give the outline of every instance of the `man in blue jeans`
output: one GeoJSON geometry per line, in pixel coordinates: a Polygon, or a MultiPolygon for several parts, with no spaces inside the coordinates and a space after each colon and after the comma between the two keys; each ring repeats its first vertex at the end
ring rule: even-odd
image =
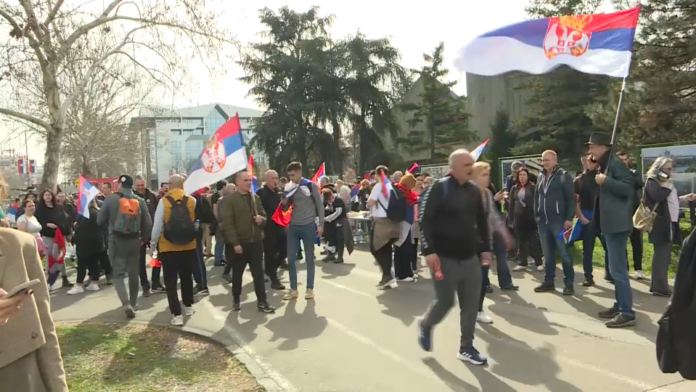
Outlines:
{"type": "Polygon", "coordinates": [[[595,178],[596,183],[600,186],[598,198],[595,207],[595,227],[600,229],[605,239],[609,262],[609,269],[614,282],[616,303],[609,309],[599,312],[599,317],[609,319],[605,324],[608,328],[621,328],[636,325],[635,314],[632,308],[632,293],[628,273],[627,242],[633,229],[633,201],[635,189],[633,176],[628,167],[617,159],[612,152],[612,140],[608,134],[600,133],[593,133],[588,143],[590,153],[594,156],[599,164],[599,172],[595,178]]]}
{"type": "Polygon", "coordinates": [[[534,201],[534,215],[539,227],[539,233],[545,257],[545,275],[543,283],[535,288],[535,292],[546,292],[555,291],[555,274],[556,266],[555,255],[557,249],[561,258],[564,277],[564,284],[563,295],[574,295],[574,278],[573,261],[565,242],[560,234],[572,228],[572,223],[575,213],[575,198],[573,180],[566,171],[558,167],[557,160],[557,154],[551,150],[547,150],[542,153],[542,165],[544,169],[540,174],[534,201]]]}
{"type": "Polygon", "coordinates": [[[287,167],[288,177],[291,182],[287,184],[282,201],[283,208],[287,210],[292,205],[291,221],[287,229],[287,250],[290,280],[290,289],[282,299],[287,300],[293,300],[298,298],[297,281],[297,261],[292,256],[297,255],[300,248],[300,242],[303,242],[306,255],[307,287],[305,299],[314,299],[314,291],[315,261],[314,251],[315,239],[323,234],[324,218],[324,210],[323,201],[318,186],[302,176],[302,165],[298,162],[291,162],[287,167]],[[318,218],[318,227],[314,224],[318,218]]]}

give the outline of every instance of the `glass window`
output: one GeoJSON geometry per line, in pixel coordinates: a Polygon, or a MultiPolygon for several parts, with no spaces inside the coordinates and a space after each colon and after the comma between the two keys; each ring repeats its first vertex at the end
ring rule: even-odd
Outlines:
{"type": "Polygon", "coordinates": [[[171,141],[170,144],[170,151],[172,155],[172,160],[174,166],[178,165],[182,158],[181,143],[182,142],[176,141],[171,141]]]}
{"type": "Polygon", "coordinates": [[[171,134],[180,135],[182,134],[182,130],[180,129],[172,129],[171,132],[171,134]]]}
{"type": "Polygon", "coordinates": [[[183,135],[188,136],[193,135],[194,130],[192,129],[184,129],[183,131],[183,135]]]}
{"type": "Polygon", "coordinates": [[[221,127],[226,121],[226,120],[216,109],[212,109],[206,118],[205,135],[213,135],[217,129],[221,127]]]}
{"type": "Polygon", "coordinates": [[[185,147],[186,151],[185,152],[187,160],[196,159],[198,158],[202,151],[204,146],[204,141],[187,141],[185,147]]]}

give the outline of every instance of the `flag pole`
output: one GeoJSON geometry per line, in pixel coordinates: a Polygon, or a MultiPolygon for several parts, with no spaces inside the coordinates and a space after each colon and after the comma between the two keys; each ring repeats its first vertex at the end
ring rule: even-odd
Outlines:
{"type": "Polygon", "coordinates": [[[611,144],[614,145],[616,138],[620,116],[622,108],[623,100],[626,88],[626,77],[624,77],[618,103],[614,126],[613,128],[611,140],[611,144]]]}

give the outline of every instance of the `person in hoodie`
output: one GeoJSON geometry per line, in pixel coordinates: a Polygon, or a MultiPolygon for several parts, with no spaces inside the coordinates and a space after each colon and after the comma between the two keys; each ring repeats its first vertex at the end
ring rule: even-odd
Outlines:
{"type": "MultiPolygon", "coordinates": [[[[71,230],[68,218],[61,205],[57,203],[56,198],[53,192],[49,190],[44,190],[40,195],[39,203],[35,213],[36,218],[42,226],[41,233],[42,238],[46,251],[50,252],[53,247],[54,239],[56,233],[56,229],[60,229],[64,236],[68,236],[71,230]]],[[[73,285],[68,279],[64,263],[61,266],[61,272],[63,287],[72,287],[73,285]]]]}
{"type": "Polygon", "coordinates": [[[134,318],[135,316],[139,286],[139,258],[140,248],[151,239],[152,219],[148,211],[146,202],[133,193],[134,179],[128,175],[121,175],[118,180],[120,184],[119,192],[108,196],[103,203],[97,221],[100,226],[108,223],[109,241],[108,246],[110,259],[113,271],[115,287],[127,318],[134,318]],[[127,272],[130,290],[126,291],[125,278],[127,272]]]}
{"type": "MultiPolygon", "coordinates": [[[[140,247],[139,262],[139,267],[140,281],[144,297],[148,297],[152,293],[166,293],[165,287],[160,283],[161,267],[153,267],[151,274],[151,285],[147,275],[147,249],[151,244],[145,243],[140,247]]],[[[136,176],[135,179],[133,193],[145,201],[149,215],[153,219],[159,200],[158,196],[147,188],[144,176],[136,176]]]]}
{"type": "Polygon", "coordinates": [[[534,200],[534,216],[538,223],[540,238],[545,257],[545,276],[542,284],[535,288],[535,292],[546,292],[555,291],[556,252],[557,250],[561,258],[564,275],[564,286],[563,295],[574,295],[574,274],[572,257],[561,234],[565,231],[571,229],[575,213],[575,198],[573,180],[569,174],[558,166],[556,152],[549,150],[542,152],[542,162],[543,170],[540,174],[534,200]]]}

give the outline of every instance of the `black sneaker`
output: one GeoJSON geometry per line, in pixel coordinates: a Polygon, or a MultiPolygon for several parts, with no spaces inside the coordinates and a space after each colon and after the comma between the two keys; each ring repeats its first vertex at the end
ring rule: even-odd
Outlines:
{"type": "Polygon", "coordinates": [[[164,286],[160,285],[159,286],[153,287],[150,291],[154,294],[161,294],[166,293],[166,289],[164,286]]]}
{"type": "Polygon", "coordinates": [[[150,288],[143,287],[142,290],[143,291],[142,294],[143,297],[149,297],[151,293],[151,292],[150,288]]]}
{"type": "Polygon", "coordinates": [[[520,287],[513,284],[509,285],[511,286],[503,287],[501,287],[501,290],[506,291],[518,291],[520,287]]]}
{"type": "Polygon", "coordinates": [[[232,278],[230,274],[222,274],[222,278],[229,283],[232,283],[232,278]]]}
{"type": "Polygon", "coordinates": [[[279,281],[274,281],[276,282],[272,282],[270,288],[276,290],[285,290],[286,287],[279,281]]]}
{"type": "Polygon", "coordinates": [[[67,276],[63,276],[62,279],[62,287],[64,287],[69,288],[74,286],[74,284],[70,283],[67,276]]]}
{"type": "Polygon", "coordinates": [[[208,296],[210,293],[208,288],[204,288],[206,289],[201,289],[197,292],[194,293],[194,295],[199,296],[208,296]]]}
{"type": "Polygon", "coordinates": [[[618,308],[614,307],[611,308],[603,311],[599,311],[598,316],[601,318],[608,319],[612,319],[618,315],[620,314],[618,308]]]}
{"type": "Polygon", "coordinates": [[[193,295],[196,295],[202,290],[199,285],[196,285],[193,289],[193,295]]]}
{"type": "Polygon", "coordinates": [[[582,284],[585,287],[590,287],[595,285],[595,283],[593,279],[585,279],[582,284]]]}
{"type": "Polygon", "coordinates": [[[224,267],[226,264],[227,263],[223,260],[219,260],[214,263],[214,266],[219,267],[224,267]]]}
{"type": "Polygon", "coordinates": [[[332,262],[336,260],[336,257],[332,254],[328,254],[321,260],[324,262],[332,262]]]}
{"type": "Polygon", "coordinates": [[[492,294],[494,291],[492,287],[491,286],[487,286],[486,289],[486,293],[488,294],[492,294]]]}
{"type": "Polygon", "coordinates": [[[422,324],[422,320],[418,322],[418,329],[419,333],[418,340],[420,347],[425,351],[430,352],[432,349],[432,328],[425,328],[422,324]]]}
{"type": "Polygon", "coordinates": [[[240,311],[241,309],[241,304],[239,299],[237,298],[238,299],[233,299],[233,303],[232,308],[233,311],[240,311]]]}
{"type": "Polygon", "coordinates": [[[622,328],[636,325],[636,321],[635,317],[624,314],[619,313],[612,319],[604,323],[609,328],[622,328]]]}
{"type": "Polygon", "coordinates": [[[336,264],[340,264],[344,263],[344,260],[342,256],[340,256],[333,262],[336,264]]]}
{"type": "Polygon", "coordinates": [[[258,310],[265,313],[275,313],[275,308],[267,303],[268,302],[258,302],[257,305],[258,310]]]}
{"type": "Polygon", "coordinates": [[[396,281],[393,276],[388,278],[384,278],[378,283],[377,288],[377,289],[381,290],[385,290],[391,288],[392,285],[395,284],[396,281]]]}
{"type": "Polygon", "coordinates": [[[471,347],[464,349],[460,349],[458,355],[458,359],[469,362],[475,365],[483,365],[487,364],[487,358],[479,353],[475,348],[471,347]]]}
{"type": "Polygon", "coordinates": [[[672,293],[670,292],[652,291],[651,290],[651,294],[654,296],[660,297],[664,297],[668,298],[672,296],[672,293]]]}
{"type": "Polygon", "coordinates": [[[534,289],[535,292],[540,293],[547,292],[551,292],[555,291],[555,286],[553,283],[549,284],[548,283],[544,283],[534,289]]]}
{"type": "Polygon", "coordinates": [[[564,287],[562,294],[565,296],[569,296],[574,295],[574,288],[572,287],[564,287]]]}

